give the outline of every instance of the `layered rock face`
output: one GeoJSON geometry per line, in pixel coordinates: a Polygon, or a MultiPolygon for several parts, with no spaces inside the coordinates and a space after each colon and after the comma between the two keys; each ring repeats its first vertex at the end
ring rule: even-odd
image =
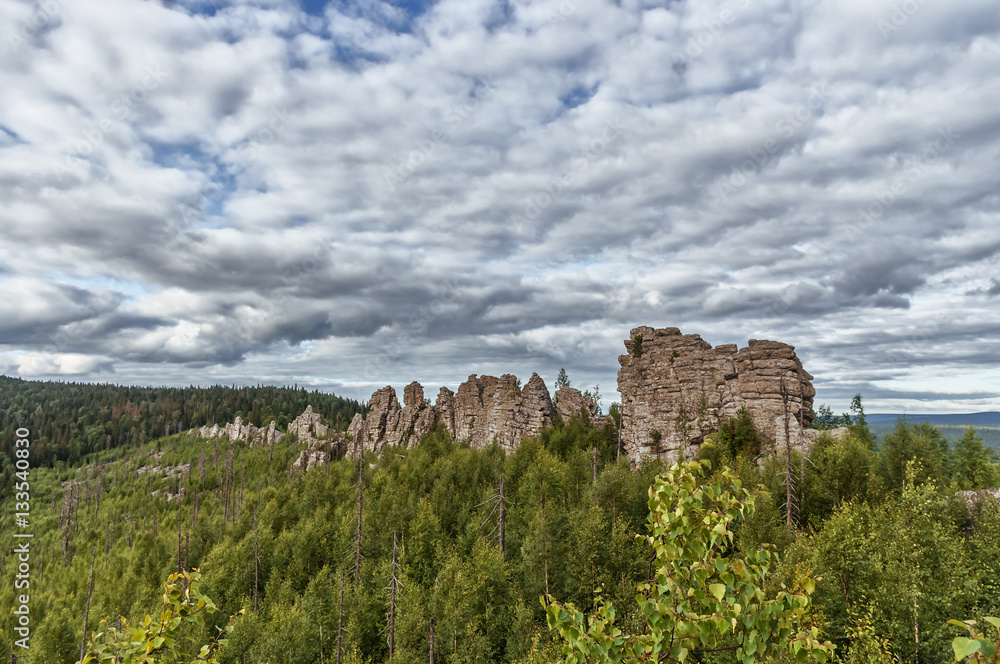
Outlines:
{"type": "Polygon", "coordinates": [[[577,389],[569,387],[561,387],[556,393],[556,409],[563,421],[567,422],[570,417],[585,415],[597,428],[604,428],[605,419],[600,417],[597,404],[591,399],[584,395],[577,389]]]}
{"type": "Polygon", "coordinates": [[[791,346],[773,341],[750,340],[748,347],[740,349],[734,344],[713,347],[696,334],[684,335],[676,328],[637,327],[624,343],[628,354],[619,357],[618,389],[621,395],[622,446],[635,464],[651,456],[673,459],[681,455],[694,456],[706,433],[718,428],[720,421],[735,414],[742,406],[747,408],[758,431],[767,439],[777,441],[783,448],[785,439],[797,447],[806,448],[818,432],[804,429],[814,418],[812,376],[806,372],[791,346]]]}
{"type": "Polygon", "coordinates": [[[415,381],[404,388],[404,405],[400,408],[394,388],[387,386],[375,392],[369,402],[366,417],[355,416],[347,433],[367,451],[379,452],[388,446],[412,447],[420,438],[440,423],[456,441],[465,441],[478,448],[486,447],[495,440],[502,446],[509,449],[515,448],[523,437],[536,435],[542,428],[552,424],[553,408],[545,382],[535,373],[523,388],[515,376],[507,374],[500,377],[486,376],[479,377],[473,374],[455,392],[442,387],[433,406],[425,400],[422,386],[415,381]]]}

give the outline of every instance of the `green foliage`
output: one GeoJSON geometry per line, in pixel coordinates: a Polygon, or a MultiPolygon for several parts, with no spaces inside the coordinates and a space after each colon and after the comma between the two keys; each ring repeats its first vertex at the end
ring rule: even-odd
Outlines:
{"type": "MultiPolygon", "coordinates": [[[[365,455],[361,574],[354,580],[358,461],[346,459],[318,465],[305,474],[288,472],[303,446],[288,438],[269,448],[176,435],[156,437],[161,400],[138,401],[115,416],[89,413],[85,385],[67,402],[41,404],[52,409],[40,422],[132,426],[147,416],[144,444],[141,431],[72,465],[62,459],[32,470],[31,660],[48,664],[71,664],[79,654],[92,548],[97,550],[89,634],[96,631],[98,615],[138,627],[163,594],[163,581],[178,567],[177,522],[182,530],[181,560],[205,572],[203,590],[220,608],[184,635],[204,645],[237,613],[218,664],[306,664],[335,661],[341,571],[345,571],[342,664],[370,664],[389,660],[386,642],[387,578],[394,529],[399,533],[399,587],[393,664],[427,662],[431,618],[435,620],[435,663],[448,664],[552,661],[556,641],[537,596],[546,593],[578,607],[592,607],[595,588],[614,613],[613,628],[627,635],[642,635],[648,618],[635,599],[638,584],[651,583],[649,604],[656,596],[648,540],[634,538],[650,517],[649,489],[663,468],[655,459],[634,469],[617,448],[618,407],[602,430],[580,417],[570,417],[509,451],[497,446],[476,450],[456,442],[441,428],[424,437],[416,447],[365,455]],[[499,480],[505,481],[505,545],[500,553],[499,480]],[[168,469],[186,465],[189,471],[168,476],[168,469]],[[592,451],[599,450],[595,482],[592,451]]],[[[801,587],[811,569],[821,575],[801,624],[819,626],[841,654],[863,656],[875,638],[903,662],[916,662],[914,618],[919,628],[919,662],[940,662],[953,658],[951,616],[996,616],[1000,610],[1000,503],[985,499],[972,506],[954,497],[956,489],[989,481],[969,470],[983,467],[974,434],[953,451],[931,444],[938,429],[902,422],[895,446],[871,449],[855,433],[838,439],[821,435],[806,456],[791,454],[801,531],[785,526],[784,458],[735,454],[710,436],[700,453],[748,487],[765,485],[741,517],[731,522],[716,555],[736,566],[764,551],[772,555],[760,589],[768,600],[801,587]],[[913,466],[908,480],[906,461],[931,457],[940,451],[938,470],[913,466]]],[[[230,417],[245,393],[222,387],[219,392],[186,392],[195,412],[230,417]]],[[[280,405],[253,406],[262,415],[279,411],[293,417],[314,397],[303,390],[287,390],[280,405]]],[[[735,664],[736,649],[688,654],[687,662],[735,664]]],[[[0,606],[14,605],[13,583],[0,584],[0,606]]],[[[14,615],[0,612],[0,632],[12,633],[14,615]]],[[[12,642],[0,640],[0,661],[10,661],[12,642]]],[[[0,513],[0,530],[11,532],[13,513],[0,513]]],[[[27,409],[16,391],[10,417],[27,409]]],[[[729,632],[716,638],[721,647],[733,646],[729,632]]],[[[771,664],[795,659],[785,648],[771,664]]],[[[185,658],[199,654],[182,638],[185,658]]],[[[705,481],[729,489],[733,480],[705,481]]]]}
{"type": "Polygon", "coordinates": [[[633,343],[632,353],[634,357],[639,358],[643,355],[643,335],[638,334],[632,339],[633,343]]]}
{"type": "Polygon", "coordinates": [[[220,629],[214,639],[203,645],[189,633],[205,626],[205,617],[218,611],[214,602],[200,591],[200,573],[196,571],[172,574],[168,577],[162,601],[162,611],[155,617],[148,615],[136,625],[130,627],[127,619],[122,619],[119,626],[110,625],[110,619],[101,620],[97,633],[93,637],[81,664],[151,664],[155,662],[202,664],[217,664],[219,655],[228,641],[226,637],[232,630],[231,623],[220,629]]]}
{"type": "Polygon", "coordinates": [[[616,626],[616,608],[597,590],[596,608],[589,621],[571,604],[549,603],[546,607],[548,624],[564,639],[564,661],[568,664],[591,662],[686,661],[689,655],[733,651],[738,662],[748,664],[786,650],[798,660],[828,661],[834,645],[819,641],[817,627],[806,624],[815,579],[804,577],[793,589],[781,588],[773,598],[765,597],[764,580],[776,558],[767,548],[745,552],[739,558],[732,555],[735,526],[754,511],[756,497],[726,470],[709,483],[705,481],[706,461],[675,464],[666,474],[659,476],[649,492],[648,536],[637,536],[654,550],[655,579],[639,585],[638,603],[645,622],[643,633],[629,634],[616,626]]]}
{"type": "Polygon", "coordinates": [[[562,388],[569,388],[571,384],[569,379],[567,373],[564,368],[560,368],[555,384],[555,389],[558,390],[562,388]]]}
{"type": "Polygon", "coordinates": [[[836,440],[824,432],[818,436],[808,454],[808,463],[800,465],[805,471],[800,487],[804,495],[800,511],[800,521],[806,525],[819,525],[830,516],[837,505],[852,501],[865,499],[869,493],[869,487],[874,484],[872,476],[878,455],[869,448],[866,442],[850,434],[836,440]]]}
{"type": "Polygon", "coordinates": [[[967,658],[972,664],[997,664],[1000,660],[1000,618],[996,617],[986,616],[982,620],[991,626],[983,630],[978,629],[976,620],[968,620],[961,622],[949,619],[948,623],[968,630],[969,637],[957,637],[953,639],[952,644],[956,662],[967,658]],[[993,632],[997,633],[995,637],[991,636],[993,632]],[[986,632],[992,633],[988,638],[986,632]]]}
{"type": "Polygon", "coordinates": [[[917,474],[914,479],[917,484],[933,480],[939,484],[947,484],[950,477],[951,465],[951,446],[938,429],[927,423],[910,423],[900,417],[893,431],[886,435],[882,446],[881,465],[881,473],[885,480],[890,491],[900,492],[903,488],[907,464],[912,461],[917,461],[917,474]]]}
{"type": "Polygon", "coordinates": [[[817,415],[810,425],[810,428],[821,430],[828,430],[850,425],[850,416],[838,416],[834,415],[831,408],[827,404],[822,404],[817,410],[817,415]]]}
{"type": "Polygon", "coordinates": [[[848,631],[850,642],[844,664],[896,664],[888,639],[880,635],[874,624],[870,608],[866,607],[856,615],[853,611],[848,611],[851,621],[848,631]]]}
{"type": "Polygon", "coordinates": [[[741,455],[747,455],[754,458],[761,453],[761,438],[754,426],[752,418],[747,408],[743,405],[733,417],[728,418],[721,423],[718,431],[714,437],[715,443],[725,451],[730,459],[734,459],[741,455]]]}
{"type": "Polygon", "coordinates": [[[982,438],[976,435],[974,427],[968,427],[961,439],[956,442],[954,450],[954,477],[960,489],[972,490],[996,487],[1000,479],[991,461],[988,452],[983,446],[982,438]]]}

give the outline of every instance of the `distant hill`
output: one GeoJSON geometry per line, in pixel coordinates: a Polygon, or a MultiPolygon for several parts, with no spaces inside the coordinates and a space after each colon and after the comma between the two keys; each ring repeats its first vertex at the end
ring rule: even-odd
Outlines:
{"type": "MultiPolygon", "coordinates": [[[[988,412],[965,414],[905,414],[906,420],[911,423],[927,422],[938,428],[945,437],[953,442],[961,438],[968,426],[973,426],[985,446],[1000,452],[1000,412],[988,412]]],[[[904,414],[868,414],[866,418],[872,431],[881,443],[884,439],[885,434],[893,430],[897,421],[904,414]]]]}
{"type": "Polygon", "coordinates": [[[888,413],[867,414],[866,417],[869,424],[874,425],[894,425],[898,418],[903,417],[910,422],[926,422],[936,425],[966,425],[1000,427],[1000,412],[996,411],[974,413],[956,414],[940,414],[888,413]]]}

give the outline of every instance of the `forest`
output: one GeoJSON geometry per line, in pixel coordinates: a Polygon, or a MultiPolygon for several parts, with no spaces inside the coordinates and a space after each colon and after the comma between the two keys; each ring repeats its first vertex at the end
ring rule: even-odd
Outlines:
{"type": "MultiPolygon", "coordinates": [[[[651,487],[671,466],[655,459],[634,470],[618,453],[615,417],[600,429],[583,417],[557,422],[514,450],[470,448],[437,429],[413,448],[325,461],[303,473],[292,468],[303,446],[288,435],[274,449],[188,435],[183,427],[240,416],[256,421],[294,417],[307,403],[342,430],[360,404],[290,389],[265,388],[161,390],[4,383],[5,447],[18,425],[32,431],[31,510],[31,642],[29,664],[70,664],[80,658],[85,615],[88,641],[108,626],[141,624],[144,615],[158,615],[170,574],[198,570],[201,591],[219,610],[190,625],[174,647],[188,662],[225,627],[227,638],[219,663],[526,663],[559,661],[564,643],[547,624],[546,603],[571,604],[591,616],[597,595],[616,608],[615,624],[637,633],[644,628],[636,587],[650,579],[650,546],[646,539],[651,487]]],[[[849,424],[846,436],[821,435],[806,456],[789,449],[770,454],[744,411],[726,422],[702,446],[699,459],[711,463],[710,482],[727,473],[756,496],[753,514],[736,525],[726,559],[749,561],[763,546],[774,554],[762,591],[769,598],[805,576],[815,580],[811,605],[801,618],[833,645],[835,662],[955,662],[952,641],[967,632],[947,621],[1000,615],[1000,505],[989,499],[971,502],[958,492],[1000,485],[1000,465],[972,428],[953,444],[933,426],[901,421],[877,444],[857,398],[853,412],[829,424],[849,424]]],[[[5,543],[0,604],[15,606],[12,499],[7,497],[0,527],[5,543]]],[[[25,653],[13,647],[15,618],[6,608],[1,615],[0,661],[25,653]]],[[[687,662],[736,662],[734,651],[690,653],[687,662]]],[[[769,656],[758,661],[795,661],[788,655],[769,656]]]]}
{"type": "Polygon", "coordinates": [[[96,451],[135,445],[187,429],[215,423],[223,425],[241,414],[244,421],[259,427],[268,425],[273,419],[281,430],[309,405],[335,426],[345,428],[355,413],[362,412],[362,404],[327,393],[297,388],[264,386],[230,387],[218,385],[206,388],[155,388],[96,384],[31,381],[0,375],[0,415],[4,434],[0,443],[0,498],[9,494],[14,434],[16,427],[27,427],[33,434],[31,462],[33,466],[51,466],[59,460],[75,466],[87,455],[96,451]]]}

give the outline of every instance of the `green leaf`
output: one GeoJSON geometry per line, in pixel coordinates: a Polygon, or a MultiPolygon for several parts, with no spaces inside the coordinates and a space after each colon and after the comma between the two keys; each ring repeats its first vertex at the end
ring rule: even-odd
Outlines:
{"type": "Polygon", "coordinates": [[[955,661],[959,661],[979,651],[980,649],[980,644],[978,641],[964,637],[957,637],[952,641],[952,645],[955,655],[955,661]]]}
{"type": "Polygon", "coordinates": [[[711,593],[716,599],[721,601],[725,595],[726,591],[726,587],[724,584],[720,584],[711,584],[709,588],[711,593]]]}

